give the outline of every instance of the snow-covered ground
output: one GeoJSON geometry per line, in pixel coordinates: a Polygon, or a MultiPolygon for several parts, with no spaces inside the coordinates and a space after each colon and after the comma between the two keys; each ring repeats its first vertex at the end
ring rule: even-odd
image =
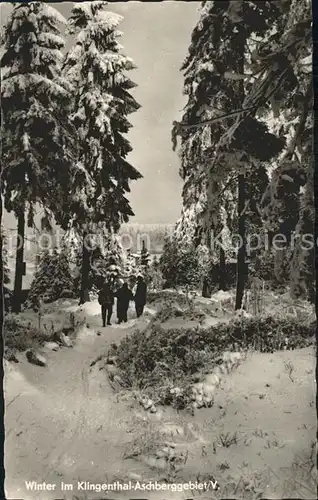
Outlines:
{"type": "MultiPolygon", "coordinates": [[[[104,371],[100,371],[98,364],[91,366],[98,356],[103,355],[111,343],[118,341],[145,323],[145,319],[135,320],[133,308],[129,313],[130,321],[125,325],[101,328],[100,308],[95,300],[79,308],[74,301],[58,302],[58,310],[51,306],[51,314],[61,315],[61,310],[85,317],[86,321],[79,333],[75,347],[44,353],[48,361],[47,367],[42,368],[29,364],[21,354],[19,364],[6,364],[5,371],[6,430],[5,457],[7,497],[15,498],[49,500],[72,497],[60,490],[61,482],[72,484],[77,498],[101,498],[101,493],[76,491],[77,481],[96,483],[118,481],[161,479],[168,475],[173,482],[184,483],[211,474],[220,484],[220,492],[211,492],[211,498],[230,497],[236,488],[236,498],[251,498],[251,492],[263,489],[265,498],[311,498],[315,472],[310,472],[308,459],[311,443],[315,441],[316,424],[314,371],[315,365],[314,348],[265,354],[251,353],[238,369],[225,376],[216,394],[213,407],[201,410],[194,416],[168,408],[153,415],[147,414],[138,406],[129,393],[118,397],[112,390],[104,371]],[[175,453],[186,453],[187,458],[174,477],[159,452],[167,439],[174,442],[175,453]],[[55,484],[55,491],[27,491],[25,482],[30,480],[55,484]],[[125,453],[138,442],[140,456],[123,459],[125,453]],[[235,436],[234,442],[228,447],[221,444],[223,438],[235,436]],[[293,366],[292,375],[286,370],[286,366],[293,366]]],[[[112,493],[111,498],[140,498],[140,492],[112,493]]],[[[192,493],[169,492],[169,500],[192,498],[192,493]]],[[[149,492],[145,496],[152,500],[162,498],[162,492],[149,492]]]]}

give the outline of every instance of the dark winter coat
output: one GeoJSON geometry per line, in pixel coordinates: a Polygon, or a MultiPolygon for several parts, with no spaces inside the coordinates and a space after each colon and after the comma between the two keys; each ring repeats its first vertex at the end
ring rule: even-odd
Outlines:
{"type": "Polygon", "coordinates": [[[126,284],[125,284],[114,294],[117,298],[117,310],[127,310],[129,306],[129,302],[134,300],[133,294],[126,284]]]}
{"type": "Polygon", "coordinates": [[[146,304],[147,294],[147,286],[145,282],[143,281],[139,281],[141,282],[138,282],[135,294],[135,303],[138,305],[144,305],[146,304]]]}
{"type": "Polygon", "coordinates": [[[113,305],[114,303],[114,295],[109,285],[104,285],[102,289],[100,290],[98,298],[98,301],[100,305],[113,305]]]}

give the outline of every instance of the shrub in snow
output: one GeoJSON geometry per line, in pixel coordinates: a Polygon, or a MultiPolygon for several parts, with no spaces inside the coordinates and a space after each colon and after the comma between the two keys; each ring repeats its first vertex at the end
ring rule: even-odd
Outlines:
{"type": "Polygon", "coordinates": [[[113,346],[109,351],[108,356],[116,355],[116,365],[126,383],[126,386],[138,388],[151,397],[155,404],[174,404],[180,408],[188,406],[191,401],[191,388],[194,382],[199,382],[197,374],[210,372],[226,361],[230,351],[244,351],[250,347],[262,352],[271,352],[278,350],[302,348],[313,344],[316,324],[293,319],[270,317],[236,318],[229,323],[221,323],[207,329],[199,328],[177,329],[162,329],[156,322],[151,323],[146,331],[137,331],[120,342],[115,350],[113,346]],[[170,392],[173,387],[177,387],[181,389],[176,397],[175,391],[170,392]]]}

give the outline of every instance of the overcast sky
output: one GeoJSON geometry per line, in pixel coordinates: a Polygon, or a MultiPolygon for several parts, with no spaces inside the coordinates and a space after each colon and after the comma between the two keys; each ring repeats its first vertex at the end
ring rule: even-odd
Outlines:
{"type": "MultiPolygon", "coordinates": [[[[178,155],[171,150],[171,129],[172,121],[180,118],[180,113],[186,101],[182,94],[183,78],[179,69],[186,55],[191,37],[191,32],[197,21],[199,2],[183,2],[179,0],[154,3],[127,2],[109,3],[109,9],[122,15],[124,19],[119,28],[123,33],[121,41],[125,54],[133,58],[139,69],[129,73],[131,77],[139,86],[132,93],[143,107],[129,118],[133,126],[128,137],[134,149],[128,159],[142,174],[144,178],[132,183],[130,198],[132,206],[136,216],[130,220],[135,223],[173,223],[179,218],[181,207],[181,190],[182,184],[178,174],[179,166],[178,155]]],[[[67,18],[73,2],[63,2],[55,5],[67,18]]],[[[7,4],[1,4],[1,22],[4,23],[11,6],[7,4]]],[[[15,224],[11,217],[6,222],[11,226],[15,224]]]]}

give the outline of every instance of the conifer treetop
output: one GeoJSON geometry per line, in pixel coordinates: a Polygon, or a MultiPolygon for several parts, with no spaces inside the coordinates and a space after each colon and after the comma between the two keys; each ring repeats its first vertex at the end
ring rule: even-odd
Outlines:
{"type": "Polygon", "coordinates": [[[71,174],[75,167],[77,154],[74,130],[68,121],[68,115],[70,108],[70,86],[60,73],[63,55],[61,50],[65,44],[59,26],[65,19],[52,7],[43,2],[30,2],[26,4],[16,4],[4,28],[2,42],[4,50],[1,60],[2,78],[1,97],[3,125],[2,132],[3,163],[2,176],[5,208],[9,211],[13,211],[17,214],[27,208],[28,224],[33,225],[34,207],[37,202],[44,207],[48,216],[53,213],[61,224],[65,225],[66,213],[63,209],[68,192],[71,174]]]}
{"type": "Polygon", "coordinates": [[[62,50],[66,44],[57,23],[67,24],[65,18],[54,8],[42,2],[30,2],[28,5],[17,4],[8,20],[3,32],[2,41],[5,51],[1,60],[3,80],[3,95],[7,98],[17,87],[22,91],[26,91],[32,83],[34,89],[40,85],[42,90],[61,98],[65,97],[69,88],[67,81],[61,79],[61,65],[64,57],[62,50]]]}
{"type": "Polygon", "coordinates": [[[122,19],[119,15],[103,11],[106,2],[86,2],[73,6],[68,26],[69,32],[75,35],[75,43],[67,55],[64,66],[64,75],[74,83],[75,108],[72,119],[78,131],[81,145],[80,165],[82,173],[79,177],[74,198],[74,206],[70,208],[76,214],[75,223],[80,224],[86,219],[96,222],[103,221],[110,228],[117,230],[122,222],[127,222],[133,213],[125,194],[130,191],[129,182],[142,177],[138,171],[126,161],[126,157],[132,149],[125,135],[131,127],[126,115],[138,110],[140,106],[129,92],[135,85],[124,73],[135,68],[132,59],[122,54],[117,38],[122,34],[116,29],[122,19]]]}

